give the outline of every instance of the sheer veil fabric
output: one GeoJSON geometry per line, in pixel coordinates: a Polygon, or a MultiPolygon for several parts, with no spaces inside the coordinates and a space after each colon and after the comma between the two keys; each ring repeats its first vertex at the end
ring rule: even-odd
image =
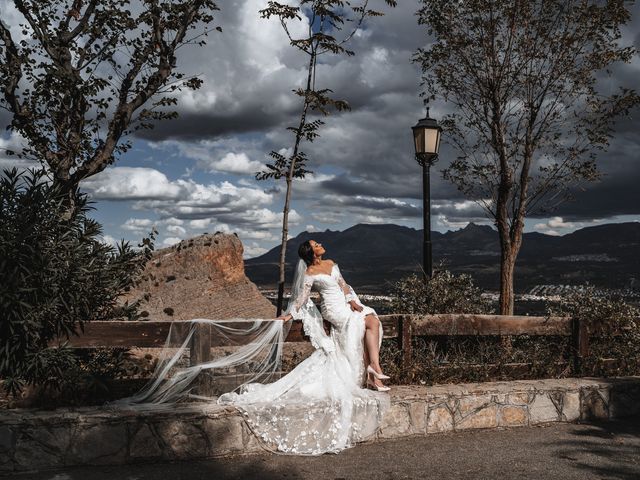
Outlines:
{"type": "Polygon", "coordinates": [[[329,274],[306,275],[306,263],[300,260],[297,266],[286,311],[302,321],[304,330],[316,350],[285,376],[280,376],[283,345],[291,323],[270,319],[236,319],[214,320],[199,319],[172,325],[152,380],[135,396],[120,400],[115,404],[155,408],[164,408],[188,399],[234,406],[240,411],[249,427],[268,449],[282,453],[305,455],[317,455],[329,452],[336,453],[375,434],[390,403],[388,394],[362,388],[365,377],[363,346],[365,327],[364,317],[375,310],[363,305],[362,312],[352,311],[346,300],[354,300],[362,305],[355,293],[344,281],[336,263],[329,274]],[[200,363],[189,363],[186,357],[194,336],[200,334],[204,328],[225,347],[212,347],[210,360],[200,363]],[[311,289],[320,292],[322,313],[318,310],[310,296],[311,289]],[[195,385],[202,384],[203,377],[207,383],[209,396],[193,390],[195,385]],[[331,323],[331,334],[327,335],[323,327],[323,318],[331,323]],[[236,384],[229,385],[229,378],[236,379],[236,384]],[[218,397],[210,396],[211,392],[221,393],[218,397]]]}

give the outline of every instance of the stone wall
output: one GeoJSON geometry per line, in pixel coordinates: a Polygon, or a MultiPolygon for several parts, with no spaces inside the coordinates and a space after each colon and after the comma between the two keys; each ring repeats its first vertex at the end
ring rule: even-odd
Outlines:
{"type": "Polygon", "coordinates": [[[274,318],[276,308],[260,293],[255,285],[245,276],[242,244],[236,235],[217,233],[203,235],[183,241],[171,247],[156,251],[144,270],[141,282],[122,299],[127,301],[142,300],[141,309],[144,316],[156,320],[186,320],[196,318],[220,319],[229,318],[274,318]]]}
{"type": "Polygon", "coordinates": [[[394,400],[379,436],[383,438],[393,438],[410,434],[425,434],[483,428],[532,426],[544,423],[613,418],[640,414],[640,377],[612,379],[585,379],[536,380],[450,385],[427,387],[403,386],[394,388],[394,400]]]}
{"type": "MultiPolygon", "coordinates": [[[[264,448],[253,435],[239,413],[232,407],[194,405],[185,405],[166,411],[133,411],[84,408],[50,411],[15,410],[6,412],[0,419],[0,472],[38,470],[74,465],[100,465],[202,458],[262,452],[264,448]]],[[[567,422],[592,419],[604,419],[640,414],[640,376],[614,379],[569,379],[503,382],[438,386],[433,387],[400,386],[392,389],[392,405],[375,440],[471,429],[506,427],[521,427],[551,422],[567,422]]]]}

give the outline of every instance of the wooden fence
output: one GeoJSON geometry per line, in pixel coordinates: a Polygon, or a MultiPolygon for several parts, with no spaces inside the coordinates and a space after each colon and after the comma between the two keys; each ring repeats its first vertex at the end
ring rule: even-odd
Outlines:
{"type": "MultiPolygon", "coordinates": [[[[402,361],[405,366],[410,365],[413,358],[411,336],[503,336],[520,335],[543,336],[570,336],[575,350],[574,361],[574,371],[580,373],[583,358],[589,354],[589,339],[586,327],[583,323],[564,317],[509,316],[491,315],[458,314],[440,314],[436,315],[383,315],[379,317],[383,326],[384,338],[396,338],[402,351],[402,361]]],[[[83,334],[70,338],[69,345],[76,347],[122,347],[159,348],[165,345],[171,323],[176,328],[189,328],[188,322],[145,321],[110,321],[85,323],[83,334]]],[[[193,337],[190,349],[191,361],[200,362],[209,360],[211,347],[224,346],[224,340],[211,335],[208,324],[199,324],[193,337]]],[[[285,342],[298,342],[307,340],[303,333],[301,322],[294,321],[285,342]]]]}

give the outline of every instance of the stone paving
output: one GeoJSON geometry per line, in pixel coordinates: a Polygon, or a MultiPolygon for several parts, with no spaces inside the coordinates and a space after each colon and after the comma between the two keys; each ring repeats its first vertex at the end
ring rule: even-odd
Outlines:
{"type": "MultiPolygon", "coordinates": [[[[45,411],[18,410],[6,412],[0,419],[0,471],[11,472],[48,469],[74,465],[112,465],[156,461],[196,459],[263,452],[264,448],[249,430],[239,413],[233,408],[214,405],[191,404],[165,410],[117,410],[86,408],[45,411]]],[[[640,377],[611,379],[575,379],[520,381],[436,386],[399,386],[392,389],[392,405],[376,440],[395,439],[411,436],[502,427],[519,427],[580,420],[615,418],[640,414],[640,377]]]]}

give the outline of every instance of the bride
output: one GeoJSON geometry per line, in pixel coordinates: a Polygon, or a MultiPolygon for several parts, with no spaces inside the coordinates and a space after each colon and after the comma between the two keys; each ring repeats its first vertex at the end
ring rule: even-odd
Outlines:
{"type": "Polygon", "coordinates": [[[380,381],[389,378],[382,373],[379,362],[379,350],[382,338],[382,326],[374,310],[362,304],[353,290],[343,279],[337,264],[321,258],[325,251],[321,244],[311,240],[300,245],[298,262],[286,313],[275,321],[258,319],[248,323],[245,319],[237,328],[238,320],[193,320],[185,336],[184,329],[171,329],[164,352],[170,352],[157,366],[154,380],[137,395],[117,403],[124,404],[171,404],[186,397],[209,401],[214,399],[190,393],[195,380],[207,373],[210,384],[218,382],[231,372],[246,380],[233,390],[217,397],[217,404],[234,406],[242,413],[248,426],[267,448],[287,454],[316,455],[329,452],[336,453],[375,434],[390,403],[387,389],[380,381]],[[280,371],[283,343],[292,319],[300,319],[315,351],[288,373],[272,383],[263,383],[280,371]],[[187,348],[192,348],[198,331],[196,327],[205,327],[212,337],[224,337],[226,346],[236,341],[239,346],[233,353],[223,352],[219,357],[177,369],[187,348]],[[321,314],[310,297],[311,289],[319,291],[321,298],[321,314]],[[323,326],[323,316],[332,326],[328,336],[323,326]],[[371,389],[362,388],[365,381],[371,389]]]}
{"type": "Polygon", "coordinates": [[[321,243],[310,240],[300,244],[298,254],[307,266],[303,282],[304,287],[302,293],[294,301],[294,307],[289,314],[278,318],[287,321],[293,318],[305,321],[305,312],[300,309],[308,303],[311,290],[315,284],[319,290],[322,298],[322,316],[332,324],[332,338],[335,344],[343,348],[345,355],[349,356],[351,367],[356,366],[357,378],[362,377],[362,364],[358,360],[357,354],[363,351],[364,360],[367,365],[367,384],[380,391],[389,391],[380,381],[389,377],[383,374],[379,362],[379,351],[382,335],[382,327],[374,310],[361,304],[353,289],[344,280],[337,265],[331,260],[323,260],[322,255],[326,252],[321,243]],[[347,348],[351,343],[361,344],[363,326],[365,330],[364,337],[365,341],[363,346],[352,351],[347,348]],[[350,342],[349,336],[355,337],[350,342]]]}

